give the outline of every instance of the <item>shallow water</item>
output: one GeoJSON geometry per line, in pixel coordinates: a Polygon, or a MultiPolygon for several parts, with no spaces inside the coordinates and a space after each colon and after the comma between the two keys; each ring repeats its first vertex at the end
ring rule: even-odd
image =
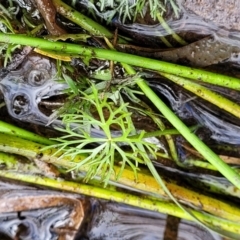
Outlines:
{"type": "MultiPolygon", "coordinates": [[[[211,138],[219,142],[231,144],[240,144],[240,127],[239,120],[227,114],[211,104],[207,104],[207,103],[181,89],[175,87],[169,87],[165,82],[165,84],[155,80],[156,81],[151,82],[150,80],[150,85],[160,96],[164,96],[167,100],[176,114],[184,120],[188,120],[193,119],[202,126],[207,129],[211,131],[211,138]]],[[[240,95],[238,91],[233,91],[239,97],[240,95]]],[[[235,101],[236,103],[238,98],[235,95],[235,101]]]]}
{"type": "Polygon", "coordinates": [[[110,239],[119,240],[157,240],[161,239],[182,240],[220,240],[221,238],[215,234],[211,233],[197,225],[184,220],[169,218],[165,215],[153,212],[118,204],[101,202],[103,203],[98,203],[94,210],[94,214],[87,231],[85,237],[90,240],[112,240],[110,239]],[[170,230],[166,233],[166,225],[170,230]]]}
{"type": "Polygon", "coordinates": [[[41,112],[38,105],[41,100],[57,95],[67,88],[67,85],[65,83],[57,82],[53,79],[56,77],[56,67],[54,63],[47,58],[43,57],[40,55],[32,53],[27,53],[20,62],[20,64],[16,64],[16,66],[12,66],[5,69],[1,69],[1,77],[0,88],[4,96],[4,98],[9,114],[13,117],[23,121],[31,122],[35,124],[39,124],[46,125],[48,121],[48,116],[41,112]],[[12,70],[7,70],[10,68],[12,70]]]}
{"type": "Polygon", "coordinates": [[[22,185],[12,184],[0,181],[0,234],[3,234],[11,239],[38,240],[73,240],[84,217],[83,206],[84,199],[77,195],[47,190],[40,190],[36,188],[22,185]],[[65,229],[69,229],[66,231],[60,231],[65,229]]]}
{"type": "MultiPolygon", "coordinates": [[[[174,62],[182,60],[184,64],[196,67],[204,67],[224,62],[233,62],[238,66],[239,58],[239,38],[238,16],[239,10],[238,6],[232,11],[231,9],[234,5],[234,1],[226,1],[227,7],[222,10],[222,2],[216,5],[216,1],[199,1],[182,1],[183,6],[181,18],[177,19],[171,16],[167,20],[169,26],[178,33],[183,35],[189,31],[204,38],[194,42],[184,47],[173,49],[165,49],[150,55],[152,57],[174,62]],[[212,11],[213,5],[218,11],[212,11]]],[[[137,239],[141,240],[150,239],[169,239],[166,232],[173,234],[171,240],[177,239],[182,240],[194,239],[198,240],[221,240],[219,236],[213,234],[195,224],[186,221],[175,219],[153,212],[138,209],[124,205],[95,200],[91,199],[88,203],[89,211],[85,217],[86,222],[80,229],[77,239],[102,240],[119,239],[137,239]],[[170,225],[174,225],[172,231],[170,225]]],[[[1,86],[9,114],[14,118],[36,124],[46,125],[49,120],[48,116],[42,113],[39,108],[40,101],[61,93],[67,85],[55,82],[53,77],[56,73],[56,65],[47,58],[42,58],[37,55],[29,55],[20,65],[1,75],[1,86]]],[[[238,123],[225,117],[219,118],[221,113],[216,112],[196,99],[191,99],[191,95],[178,88],[172,89],[168,85],[158,84],[154,79],[149,81],[150,85],[160,95],[164,97],[169,105],[183,120],[193,119],[211,131],[211,138],[217,142],[224,142],[230,144],[240,144],[240,127],[238,123]]],[[[57,234],[52,230],[60,228],[66,223],[73,206],[69,203],[63,206],[37,210],[19,210],[0,214],[0,231],[13,238],[17,234],[25,239],[53,240],[57,238],[57,234]],[[24,226],[24,232],[20,227],[24,226]]],[[[146,36],[154,39],[153,41],[162,46],[155,38],[161,36],[169,36],[159,23],[151,26],[136,23],[132,24],[115,23],[121,30],[134,33],[141,37],[146,36]]],[[[29,189],[26,195],[30,196],[35,189],[29,189]]],[[[13,194],[19,193],[19,188],[13,194]]],[[[180,46],[175,42],[176,47],[180,46]]],[[[39,192],[38,197],[43,193],[39,192]]]]}
{"type": "Polygon", "coordinates": [[[186,240],[222,240],[219,236],[206,230],[194,223],[154,212],[132,207],[122,204],[113,203],[84,197],[80,195],[47,190],[42,190],[27,186],[0,181],[0,235],[1,239],[47,240],[109,240],[153,240],[157,239],[186,240]],[[82,208],[84,205],[84,213],[82,208]],[[81,223],[80,230],[78,228],[81,223]]]}

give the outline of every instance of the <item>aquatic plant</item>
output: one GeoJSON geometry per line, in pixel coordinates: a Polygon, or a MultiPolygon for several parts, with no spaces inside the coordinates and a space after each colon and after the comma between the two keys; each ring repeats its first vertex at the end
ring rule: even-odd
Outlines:
{"type": "MultiPolygon", "coordinates": [[[[114,77],[110,66],[106,75],[100,73],[96,71],[93,77],[83,78],[81,83],[74,80],[69,64],[58,64],[58,77],[63,79],[69,84],[68,101],[64,107],[55,112],[55,117],[60,117],[65,125],[64,129],[57,128],[64,135],[53,140],[45,139],[11,127],[0,122],[0,132],[7,131],[7,135],[1,135],[0,142],[0,150],[5,152],[22,155],[30,159],[38,160],[53,164],[64,174],[70,171],[75,174],[83,174],[90,187],[75,182],[59,181],[43,177],[37,177],[1,171],[0,175],[13,179],[19,179],[44,185],[77,192],[107,199],[112,199],[123,202],[126,194],[120,193],[112,197],[113,193],[107,189],[113,184],[120,184],[134,190],[141,191],[147,195],[149,199],[138,198],[129,194],[127,203],[135,205],[140,201],[138,206],[152,209],[151,204],[158,206],[155,210],[160,211],[160,207],[164,205],[166,208],[165,212],[196,221],[228,236],[239,234],[239,224],[234,221],[239,218],[239,208],[217,201],[213,201],[220,205],[218,213],[215,206],[208,203],[214,200],[164,180],[158,173],[152,161],[160,155],[169,160],[173,160],[182,167],[188,167],[187,163],[206,167],[204,160],[209,161],[208,168],[219,172],[238,189],[240,188],[240,177],[238,172],[227,164],[193,133],[192,128],[187,127],[157,95],[149,86],[145,80],[142,69],[153,70],[171,80],[181,84],[188,84],[188,90],[193,91],[199,89],[204,92],[203,96],[216,104],[220,98],[205,88],[180,77],[228,87],[239,90],[240,86],[239,79],[201,70],[118,52],[110,41],[114,36],[109,30],[74,10],[69,14],[70,7],[58,0],[52,0],[59,12],[78,23],[92,36],[104,38],[107,49],[89,47],[85,45],[60,42],[35,37],[15,34],[0,34],[0,41],[7,45],[16,44],[31,46],[40,49],[41,53],[50,51],[49,55],[59,59],[81,58],[87,66],[89,59],[103,59],[110,62],[111,67],[117,62],[124,73],[119,80],[114,77]],[[165,135],[170,133],[180,134],[196,149],[203,159],[193,163],[190,158],[186,163],[180,161],[175,150],[174,142],[167,137],[169,153],[161,152],[162,148],[146,140],[147,136],[165,135]],[[152,133],[137,130],[132,119],[135,108],[142,115],[148,116],[160,129],[152,133]],[[151,101],[155,108],[176,128],[171,131],[164,132],[165,127],[161,120],[146,103],[141,102],[141,94],[151,101]],[[200,207],[205,211],[217,216],[210,215],[194,210],[188,206],[194,203],[194,207],[200,207]],[[173,201],[177,206],[162,201],[163,196],[173,201]],[[98,186],[102,186],[103,181],[105,189],[94,186],[99,178],[98,186]],[[18,138],[8,135],[18,132],[18,138]],[[145,175],[144,165],[150,170],[145,175]],[[37,144],[33,142],[39,142],[45,145],[37,144]],[[180,199],[185,205],[179,203],[180,199]],[[95,136],[91,132],[95,130],[95,136]],[[22,140],[26,138],[32,141],[22,140]]],[[[233,103],[221,98],[223,109],[235,114],[233,103]]],[[[3,157],[10,164],[5,164],[10,168],[18,165],[17,161],[3,157]]],[[[150,1],[149,6],[154,11],[160,2],[156,1],[150,1]]],[[[139,1],[135,7],[143,7],[146,1],[139,1]]],[[[123,1],[129,9],[129,2],[123,1]]],[[[57,36],[54,40],[63,39],[57,36]]]]}
{"type": "Polygon", "coordinates": [[[76,96],[77,100],[71,99],[74,103],[70,105],[66,103],[66,109],[61,113],[62,121],[65,125],[65,129],[59,128],[57,129],[65,134],[61,137],[53,140],[60,142],[51,146],[56,148],[63,152],[60,158],[66,156],[73,159],[80,154],[88,154],[85,159],[77,164],[72,170],[77,170],[84,166],[88,166],[89,170],[86,175],[85,181],[89,181],[98,175],[107,187],[110,177],[115,174],[113,167],[117,160],[120,159],[121,170],[115,176],[118,180],[127,164],[132,170],[137,180],[137,173],[139,164],[149,162],[149,153],[155,160],[158,147],[154,144],[152,144],[144,140],[144,130],[138,135],[131,118],[131,114],[128,110],[128,104],[124,102],[121,96],[117,96],[117,92],[111,94],[109,93],[99,92],[95,85],[91,84],[91,93],[85,93],[83,92],[76,96]],[[118,129],[118,133],[113,134],[111,128],[114,124],[118,129]],[[123,144],[128,147],[127,151],[122,150],[121,147],[123,144]],[[96,129],[98,136],[91,131],[92,128],[96,129]],[[94,108],[96,117],[89,110],[94,108]],[[106,110],[109,116],[103,116],[106,110]],[[99,145],[93,148],[90,144],[99,145]],[[115,98],[116,101],[110,101],[115,98]],[[118,104],[114,104],[117,100],[118,104]],[[68,110],[70,106],[70,112],[68,110]]]}
{"type": "Polygon", "coordinates": [[[166,10],[166,5],[169,3],[177,17],[178,15],[179,9],[175,2],[175,0],[148,0],[150,1],[142,0],[125,0],[123,1],[119,0],[115,1],[111,0],[109,1],[103,0],[101,0],[96,3],[95,3],[99,8],[101,12],[109,12],[107,15],[107,20],[111,20],[112,19],[114,15],[118,14],[119,16],[122,20],[124,22],[127,20],[137,19],[136,18],[138,14],[144,17],[144,13],[148,10],[146,9],[149,8],[151,17],[155,20],[157,18],[157,14],[160,12],[162,15],[166,10]],[[111,9],[110,11],[108,10],[111,9]]]}

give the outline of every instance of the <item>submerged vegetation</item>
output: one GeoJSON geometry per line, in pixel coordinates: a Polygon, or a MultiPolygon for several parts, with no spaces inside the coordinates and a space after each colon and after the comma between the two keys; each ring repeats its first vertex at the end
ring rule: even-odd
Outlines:
{"type": "Polygon", "coordinates": [[[158,35],[156,42],[160,46],[187,45],[187,41],[180,34],[173,31],[164,19],[167,8],[174,18],[179,18],[180,9],[174,0],[132,1],[82,1],[81,4],[89,7],[89,14],[94,15],[94,19],[101,17],[102,24],[80,13],[76,0],[65,3],[59,0],[53,0],[45,7],[46,1],[36,4],[41,14],[41,7],[54,8],[64,18],[55,35],[51,35],[51,27],[56,25],[55,16],[42,16],[45,22],[46,30],[40,16],[35,17],[35,5],[30,6],[10,1],[6,6],[1,5],[0,36],[2,59],[1,80],[0,85],[6,106],[11,116],[20,120],[44,125],[55,130],[54,136],[43,137],[4,122],[0,122],[0,160],[3,166],[0,176],[5,178],[14,179],[128,204],[151,210],[157,211],[194,221],[225,236],[238,240],[240,235],[240,209],[238,205],[240,196],[239,153],[238,148],[240,140],[231,136],[233,131],[239,131],[239,102],[230,95],[238,93],[240,86],[238,78],[196,68],[176,64],[141,56],[142,46],[135,46],[131,36],[124,36],[124,30],[118,37],[118,31],[108,30],[114,28],[113,19],[117,17],[120,23],[140,21],[150,17],[152,22],[160,24],[167,33],[167,37],[158,35]],[[38,160],[52,166],[56,169],[50,173],[38,168],[38,160]],[[121,51],[121,44],[137,50],[135,55],[121,51]],[[23,165],[14,154],[20,155],[35,162],[37,166],[27,161],[23,165]],[[204,191],[193,186],[189,187],[189,181],[203,187],[204,191]],[[218,113],[218,122],[213,123],[216,118],[214,111],[218,113]],[[124,192],[124,188],[132,190],[131,194],[124,192]],[[210,194],[218,194],[219,200],[215,198],[210,194]],[[228,89],[229,94],[223,94],[224,89],[228,89]],[[140,191],[145,197],[136,195],[140,191]],[[218,136],[220,141],[214,141],[218,136]],[[230,118],[229,123],[224,120],[230,118]],[[115,186],[121,187],[118,191],[115,186]],[[23,27],[19,24],[21,20],[23,27]]]}
{"type": "Polygon", "coordinates": [[[150,12],[151,17],[155,20],[160,12],[162,14],[166,11],[166,9],[168,2],[171,6],[173,10],[177,17],[179,14],[179,9],[175,2],[175,0],[164,0],[164,2],[160,0],[151,0],[147,1],[143,0],[137,0],[131,1],[127,0],[121,1],[122,0],[113,1],[109,1],[101,0],[96,3],[95,4],[104,15],[108,17],[107,18],[106,20],[111,21],[112,19],[116,14],[120,16],[121,20],[124,22],[127,20],[137,19],[136,18],[139,13],[142,17],[146,14],[144,14],[147,10],[148,7],[150,12]]]}

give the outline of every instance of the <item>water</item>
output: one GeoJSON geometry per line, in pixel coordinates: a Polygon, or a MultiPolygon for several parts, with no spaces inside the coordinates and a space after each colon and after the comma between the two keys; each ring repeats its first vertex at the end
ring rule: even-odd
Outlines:
{"type": "Polygon", "coordinates": [[[195,224],[185,221],[179,219],[169,218],[165,215],[140,209],[114,203],[98,202],[94,209],[94,214],[85,233],[85,238],[93,240],[112,240],[110,239],[119,240],[157,240],[161,239],[198,240],[220,240],[221,238],[216,235],[211,233],[195,224]],[[166,232],[166,228],[167,224],[171,226],[174,222],[176,227],[172,226],[172,230],[166,232]],[[166,238],[171,236],[173,238],[166,238]]]}
{"type": "MultiPolygon", "coordinates": [[[[4,95],[4,99],[9,113],[11,116],[20,120],[25,121],[31,122],[35,124],[41,124],[46,125],[48,121],[48,116],[41,112],[38,105],[40,101],[46,98],[57,95],[61,94],[68,86],[64,83],[58,82],[53,79],[56,77],[56,67],[54,63],[47,58],[41,56],[37,54],[27,52],[26,55],[23,50],[23,55],[20,54],[22,60],[20,64],[13,64],[2,70],[1,78],[0,87],[4,95]]],[[[18,54],[15,59],[16,63],[19,58],[18,54]]]]}
{"type": "Polygon", "coordinates": [[[23,186],[15,184],[11,184],[1,181],[0,182],[0,192],[1,196],[0,203],[0,233],[5,235],[10,239],[39,240],[73,240],[84,217],[84,212],[83,207],[84,199],[77,195],[57,192],[48,190],[40,190],[33,187],[23,186]],[[63,230],[67,228],[67,232],[63,230]]]}
{"type": "MultiPolygon", "coordinates": [[[[1,194],[0,205],[0,232],[12,239],[17,237],[21,239],[51,240],[60,239],[73,239],[78,229],[77,239],[101,240],[116,239],[134,240],[157,239],[186,240],[190,239],[221,240],[219,236],[208,231],[191,222],[181,220],[157,213],[139,209],[120,204],[107,202],[94,199],[88,199],[80,195],[62,194],[57,192],[36,190],[35,188],[22,187],[17,185],[8,185],[1,194]],[[26,203],[21,209],[16,206],[26,203]],[[83,215],[79,214],[84,209],[83,215]],[[173,238],[168,238],[168,233],[173,238]],[[36,204],[34,209],[30,207],[36,204]]],[[[178,1],[182,4],[180,18],[178,19],[171,14],[166,15],[166,21],[171,28],[189,41],[189,45],[181,47],[173,40],[174,49],[164,48],[159,36],[164,36],[172,40],[166,31],[160,24],[124,23],[116,19],[112,22],[112,26],[118,26],[122,33],[126,33],[136,39],[146,39],[162,49],[153,53],[138,51],[138,54],[168,61],[180,63],[185,65],[204,68],[216,64],[234,63],[239,68],[239,10],[238,1],[187,1],[178,1]]],[[[59,94],[67,88],[66,84],[55,81],[56,71],[56,64],[48,59],[39,55],[30,53],[28,48],[26,53],[15,58],[13,62],[6,69],[2,69],[0,77],[1,81],[0,85],[9,114],[14,118],[36,124],[46,125],[49,121],[49,115],[45,114],[39,107],[40,102],[59,94]]],[[[185,122],[190,121],[199,124],[210,132],[211,141],[236,145],[240,145],[240,125],[238,120],[232,118],[186,92],[182,88],[173,87],[167,82],[159,84],[155,78],[148,79],[150,85],[185,122]]],[[[107,19],[110,13],[102,13],[98,11],[97,15],[107,19]]],[[[28,10],[29,5],[21,1],[15,1],[28,10]]],[[[240,99],[239,92],[235,91],[234,99],[240,99]]],[[[225,92],[225,96],[230,96],[229,92],[225,92]]],[[[204,139],[209,136],[202,134],[204,139]]],[[[150,49],[153,45],[147,45],[150,49]]],[[[141,44],[146,47],[146,43],[141,44]]],[[[198,178],[194,174],[194,179],[198,178]]]]}
{"type": "Polygon", "coordinates": [[[42,190],[31,187],[0,181],[0,192],[1,196],[0,203],[0,234],[8,237],[8,239],[13,239],[36,240],[72,240],[70,239],[81,240],[85,239],[94,240],[130,240],[145,240],[149,239],[153,240],[166,239],[167,236],[176,236],[170,240],[176,239],[183,240],[220,240],[221,238],[194,223],[176,218],[167,216],[159,213],[131,207],[123,204],[112,203],[108,202],[84,197],[80,195],[47,190],[42,190]],[[175,225],[166,230],[166,226],[170,226],[174,221],[175,225]],[[82,226],[79,230],[80,225],[82,226]]]}
{"type": "MultiPolygon", "coordinates": [[[[188,121],[191,119],[210,131],[211,133],[211,138],[219,142],[231,144],[240,144],[240,127],[238,119],[231,116],[223,112],[219,109],[210,104],[200,100],[189,93],[187,93],[178,88],[170,87],[166,84],[154,81],[149,83],[151,87],[157,91],[160,96],[164,96],[175,112],[178,115],[183,119],[188,121]]],[[[237,101],[239,94],[237,91],[233,91],[237,96],[234,101],[238,102],[237,101]]],[[[217,89],[220,90],[221,88],[217,89]]]]}

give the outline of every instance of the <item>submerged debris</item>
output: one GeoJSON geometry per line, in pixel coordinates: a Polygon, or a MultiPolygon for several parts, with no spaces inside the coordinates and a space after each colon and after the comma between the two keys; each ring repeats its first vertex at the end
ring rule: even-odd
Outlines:
{"type": "Polygon", "coordinates": [[[16,69],[6,73],[5,75],[1,76],[0,87],[4,95],[4,99],[10,115],[13,117],[23,121],[31,122],[37,124],[46,125],[49,119],[45,114],[41,112],[38,105],[41,100],[60,94],[65,89],[68,87],[66,83],[57,82],[55,79],[56,75],[56,67],[54,63],[47,58],[37,54],[31,53],[24,60],[16,69]]]}
{"type": "Polygon", "coordinates": [[[224,61],[239,62],[238,57],[232,57],[240,54],[240,47],[231,45],[220,41],[211,37],[207,37],[183,47],[175,49],[160,52],[156,52],[152,55],[156,58],[159,58],[165,61],[185,63],[189,64],[190,66],[199,67],[204,67],[220,63],[224,61]]]}
{"type": "Polygon", "coordinates": [[[78,195],[63,193],[61,193],[54,191],[39,190],[35,188],[4,183],[0,180],[0,232],[13,239],[37,240],[71,240],[75,239],[76,234],[85,216],[84,199],[80,199],[78,195]]]}

